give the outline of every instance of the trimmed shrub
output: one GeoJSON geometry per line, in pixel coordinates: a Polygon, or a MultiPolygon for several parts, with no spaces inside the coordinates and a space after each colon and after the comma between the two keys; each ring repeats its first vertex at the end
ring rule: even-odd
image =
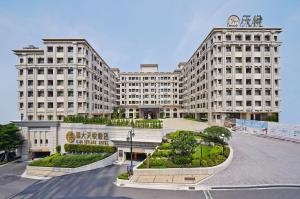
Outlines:
{"type": "Polygon", "coordinates": [[[52,155],[42,159],[36,160],[35,160],[28,165],[32,166],[51,167],[53,167],[74,168],[93,163],[94,162],[101,160],[109,156],[109,154],[99,154],[79,155],[70,154],[66,155],[61,155],[57,153],[57,154],[52,155]]]}
{"type": "Polygon", "coordinates": [[[166,157],[166,158],[171,156],[172,152],[169,150],[159,150],[155,151],[152,155],[152,157],[166,157]]]}
{"type": "Polygon", "coordinates": [[[56,147],[56,153],[61,153],[61,146],[59,145],[57,146],[56,147]]]}
{"type": "Polygon", "coordinates": [[[127,172],[123,172],[125,173],[122,173],[118,175],[118,179],[129,180],[129,177],[127,172]]]}
{"type": "Polygon", "coordinates": [[[115,146],[106,146],[92,145],[74,144],[65,144],[64,147],[65,151],[69,153],[115,153],[117,149],[116,148],[115,146]]]}
{"type": "Polygon", "coordinates": [[[163,143],[160,147],[160,149],[165,149],[166,150],[171,148],[171,144],[169,143],[163,143]]]}

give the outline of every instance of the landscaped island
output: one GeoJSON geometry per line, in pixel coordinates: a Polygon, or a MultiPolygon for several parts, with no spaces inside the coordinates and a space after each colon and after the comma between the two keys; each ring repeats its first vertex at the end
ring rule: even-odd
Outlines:
{"type": "Polygon", "coordinates": [[[95,162],[102,160],[116,152],[116,148],[112,146],[105,146],[87,145],[65,144],[65,151],[69,153],[64,155],[60,154],[60,146],[57,147],[57,153],[56,153],[52,155],[41,159],[35,160],[29,164],[30,166],[51,167],[74,168],[80,167],[95,162]]]}
{"type": "Polygon", "coordinates": [[[201,167],[210,167],[218,165],[225,161],[229,155],[230,150],[225,140],[230,138],[231,134],[229,130],[223,127],[213,126],[205,129],[203,133],[196,132],[190,131],[178,131],[168,134],[161,145],[157,148],[153,154],[149,157],[138,167],[139,169],[148,168],[178,168],[201,167]]]}

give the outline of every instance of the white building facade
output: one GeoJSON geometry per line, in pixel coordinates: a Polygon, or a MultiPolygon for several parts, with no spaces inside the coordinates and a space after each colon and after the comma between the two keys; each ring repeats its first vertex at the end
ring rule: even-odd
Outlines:
{"type": "Polygon", "coordinates": [[[110,68],[85,39],[44,39],[44,46],[41,50],[32,46],[14,51],[19,58],[17,66],[18,72],[19,94],[18,103],[21,120],[38,121],[61,121],[66,115],[80,115],[88,117],[110,117],[114,107],[120,107],[125,108],[125,117],[130,118],[142,118],[183,117],[188,115],[198,119],[207,119],[209,123],[223,124],[226,119],[233,118],[264,120],[273,114],[279,114],[280,94],[280,68],[279,64],[280,58],[279,52],[281,43],[279,39],[281,28],[270,28],[247,24],[239,23],[238,16],[231,16],[228,21],[228,27],[220,28],[213,28],[211,31],[188,61],[180,63],[177,69],[171,72],[158,72],[158,64],[141,64],[140,72],[122,72],[117,68],[110,68]]]}

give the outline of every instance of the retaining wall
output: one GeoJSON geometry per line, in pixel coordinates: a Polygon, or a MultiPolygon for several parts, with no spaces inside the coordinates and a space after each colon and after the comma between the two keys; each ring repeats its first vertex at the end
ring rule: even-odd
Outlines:
{"type": "Polygon", "coordinates": [[[211,167],[187,168],[177,168],[149,169],[138,169],[138,167],[143,163],[138,164],[133,170],[134,175],[152,176],[167,175],[192,175],[201,174],[210,175],[215,174],[223,170],[229,166],[232,160],[233,156],[233,150],[231,146],[229,146],[230,150],[230,153],[228,157],[224,162],[219,165],[211,167]]]}

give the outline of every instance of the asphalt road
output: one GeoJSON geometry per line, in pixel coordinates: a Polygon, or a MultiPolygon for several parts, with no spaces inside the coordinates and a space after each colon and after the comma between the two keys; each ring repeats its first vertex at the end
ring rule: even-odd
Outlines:
{"type": "MultiPolygon", "coordinates": [[[[99,199],[127,199],[131,198],[138,199],[180,199],[184,198],[211,199],[232,199],[239,198],[248,199],[252,198],[259,199],[264,199],[268,198],[275,199],[297,199],[300,193],[300,189],[294,188],[257,189],[227,190],[194,191],[179,191],[157,190],[144,189],[124,188],[117,187],[113,183],[117,174],[126,168],[123,166],[114,165],[101,169],[69,175],[54,178],[45,181],[25,180],[28,182],[22,183],[24,190],[17,190],[23,188],[18,184],[25,179],[21,178],[11,181],[1,180],[0,198],[26,198],[43,199],[54,198],[59,199],[63,198],[88,199],[98,198],[99,199]],[[8,187],[14,188],[15,194],[12,191],[10,196],[7,191],[8,187]]],[[[21,172],[21,167],[25,165],[20,163],[10,165],[9,168],[5,168],[6,172],[8,170],[12,173],[15,169],[17,174],[21,172]]],[[[0,170],[2,175],[3,170],[3,166],[0,170]]]]}
{"type": "MultiPolygon", "coordinates": [[[[125,166],[114,165],[105,168],[58,177],[43,181],[32,180],[19,177],[25,169],[26,163],[21,163],[17,162],[0,167],[0,198],[32,198],[36,199],[59,198],[81,198],[86,199],[99,198],[118,199],[122,198],[147,199],[175,199],[179,198],[216,199],[233,199],[238,198],[249,199],[247,198],[264,199],[268,198],[275,199],[295,199],[300,198],[300,188],[281,188],[259,189],[243,189],[221,190],[197,191],[174,191],[127,188],[116,187],[113,183],[117,174],[126,170],[125,166]]],[[[232,163],[229,168],[203,182],[204,185],[234,185],[257,184],[300,184],[300,167],[299,150],[300,144],[272,139],[257,137],[252,135],[234,134],[231,143],[235,151],[234,158],[232,163]]]]}
{"type": "Polygon", "coordinates": [[[300,184],[300,144],[271,138],[266,138],[244,133],[234,133],[230,143],[234,150],[233,160],[228,168],[208,179],[201,184],[215,186],[222,185],[226,185],[230,186],[235,185],[246,185],[269,184],[300,184]]]}

